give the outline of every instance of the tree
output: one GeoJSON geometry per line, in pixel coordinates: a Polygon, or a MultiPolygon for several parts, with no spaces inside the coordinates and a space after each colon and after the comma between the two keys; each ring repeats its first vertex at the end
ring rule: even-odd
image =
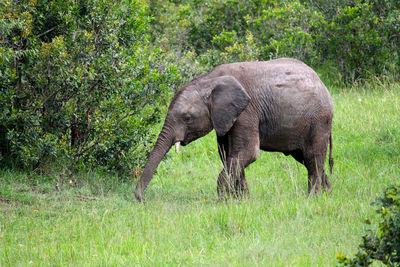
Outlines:
{"type": "Polygon", "coordinates": [[[13,166],[29,168],[36,168],[47,161],[62,157],[81,162],[88,166],[105,166],[110,169],[125,170],[140,165],[147,152],[146,144],[152,140],[149,129],[159,120],[160,103],[168,92],[169,86],[174,84],[177,78],[176,70],[163,62],[162,51],[147,49],[147,32],[150,18],[145,0],[123,0],[119,1],[93,0],[80,1],[64,0],[45,1],[41,0],[19,1],[5,0],[0,5],[0,134],[0,162],[2,166],[13,166]]]}

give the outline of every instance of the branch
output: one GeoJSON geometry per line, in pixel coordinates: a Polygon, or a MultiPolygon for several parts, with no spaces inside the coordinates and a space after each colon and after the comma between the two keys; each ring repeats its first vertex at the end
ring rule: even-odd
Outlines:
{"type": "Polygon", "coordinates": [[[400,34],[394,34],[390,36],[389,35],[388,41],[392,41],[391,40],[396,38],[399,37],[400,37],[400,34]]]}
{"type": "Polygon", "coordinates": [[[327,12],[328,14],[328,11],[322,7],[316,2],[313,0],[309,0],[309,2],[313,5],[317,7],[317,9],[318,9],[326,14],[327,12]]]}
{"type": "Polygon", "coordinates": [[[37,35],[37,38],[43,37],[42,36],[47,34],[51,32],[57,28],[59,26],[57,25],[44,32],[37,35]]]}
{"type": "Polygon", "coordinates": [[[60,86],[59,88],[50,95],[43,101],[41,106],[36,108],[35,110],[36,110],[44,106],[46,103],[47,102],[53,97],[56,95],[61,91],[67,87],[65,86],[60,86]]]}

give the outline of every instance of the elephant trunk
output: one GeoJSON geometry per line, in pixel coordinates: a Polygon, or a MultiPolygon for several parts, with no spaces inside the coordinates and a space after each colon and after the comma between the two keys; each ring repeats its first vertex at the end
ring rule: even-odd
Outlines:
{"type": "Polygon", "coordinates": [[[155,171],[161,161],[165,155],[169,150],[173,144],[174,140],[175,140],[172,127],[165,123],[161,132],[159,135],[155,145],[153,149],[145,166],[144,170],[140,179],[136,187],[135,196],[138,201],[144,201],[143,193],[152,178],[155,171]]]}

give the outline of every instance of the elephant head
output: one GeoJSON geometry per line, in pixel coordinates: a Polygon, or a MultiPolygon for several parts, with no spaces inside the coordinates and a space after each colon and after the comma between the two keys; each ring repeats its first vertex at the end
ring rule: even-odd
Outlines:
{"type": "Polygon", "coordinates": [[[247,106],[250,100],[249,96],[240,83],[233,76],[222,76],[210,78],[206,76],[202,76],[183,86],[177,93],[170,104],[164,124],[153,149],[149,157],[144,170],[135,190],[135,197],[140,201],[144,201],[143,192],[150,181],[158,165],[173,144],[175,144],[178,151],[180,143],[184,146],[208,133],[214,128],[218,136],[223,136],[228,132],[238,117],[247,106]]]}

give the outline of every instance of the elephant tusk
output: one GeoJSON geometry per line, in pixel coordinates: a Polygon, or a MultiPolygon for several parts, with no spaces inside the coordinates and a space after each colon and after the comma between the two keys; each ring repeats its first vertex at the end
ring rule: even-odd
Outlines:
{"type": "Polygon", "coordinates": [[[175,145],[175,149],[176,153],[179,153],[180,142],[176,142],[175,145]]]}

